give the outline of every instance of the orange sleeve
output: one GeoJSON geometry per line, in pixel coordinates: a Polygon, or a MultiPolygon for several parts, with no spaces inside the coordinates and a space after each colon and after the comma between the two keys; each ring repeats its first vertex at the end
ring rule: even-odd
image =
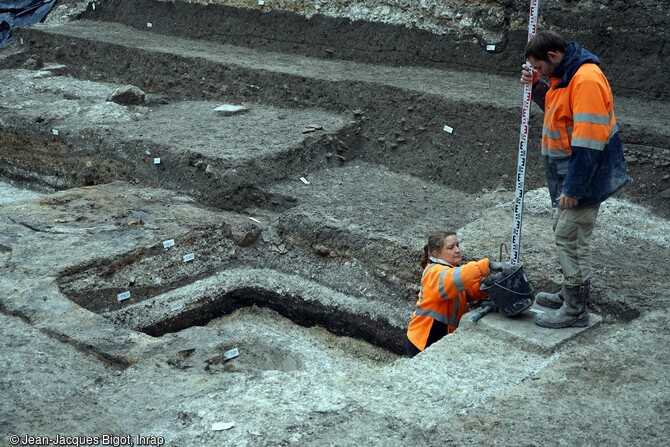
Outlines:
{"type": "Polygon", "coordinates": [[[443,300],[443,301],[456,299],[462,293],[467,292],[474,298],[482,295],[478,292],[473,291],[478,288],[482,278],[490,273],[489,260],[486,258],[479,261],[472,261],[466,264],[456,267],[447,267],[439,265],[429,266],[425,272],[422,281],[422,293],[420,294],[419,301],[443,300]]]}
{"type": "Polygon", "coordinates": [[[612,124],[614,120],[612,111],[613,107],[609,84],[596,66],[585,66],[577,72],[571,86],[571,106],[573,118],[573,130],[571,136],[572,145],[598,150],[602,150],[605,145],[610,139],[612,124]]]}
{"type": "Polygon", "coordinates": [[[483,277],[491,274],[488,257],[478,261],[473,261],[462,266],[463,270],[462,272],[463,282],[469,296],[475,300],[479,300],[487,296],[482,292],[480,290],[480,284],[483,277]]]}

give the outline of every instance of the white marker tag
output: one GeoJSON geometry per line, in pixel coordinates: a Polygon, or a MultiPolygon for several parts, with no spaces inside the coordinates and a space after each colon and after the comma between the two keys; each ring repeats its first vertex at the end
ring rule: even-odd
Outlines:
{"type": "Polygon", "coordinates": [[[92,10],[95,10],[96,6],[95,7],[95,3],[92,3],[92,10]]]}
{"type": "Polygon", "coordinates": [[[23,45],[24,43],[23,38],[20,38],[20,44],[23,45]]]}
{"type": "Polygon", "coordinates": [[[264,5],[265,1],[263,0],[258,0],[258,4],[262,6],[264,5]]]}
{"type": "Polygon", "coordinates": [[[52,129],[52,134],[57,136],[58,134],[59,136],[59,130],[57,129],[52,129]]]}
{"type": "Polygon", "coordinates": [[[220,422],[218,423],[213,423],[212,426],[212,431],[217,431],[228,430],[234,427],[236,423],[232,422],[220,422]]]}
{"type": "Polygon", "coordinates": [[[496,46],[491,44],[490,44],[486,46],[486,50],[489,51],[495,51],[496,46]]]}
{"type": "Polygon", "coordinates": [[[261,223],[261,221],[255,218],[251,217],[249,217],[249,219],[257,223],[261,223]]]}
{"type": "Polygon", "coordinates": [[[183,256],[183,262],[193,261],[191,260],[193,260],[195,256],[194,253],[190,253],[183,256]]]}
{"type": "Polygon", "coordinates": [[[129,290],[125,292],[117,294],[117,301],[119,301],[119,302],[130,298],[131,295],[129,290]]]}
{"type": "Polygon", "coordinates": [[[306,178],[302,177],[300,179],[305,185],[309,185],[310,183],[306,178]]]}
{"type": "Polygon", "coordinates": [[[443,129],[446,132],[451,134],[452,132],[453,134],[453,128],[449,126],[445,125],[443,129]]]}
{"type": "Polygon", "coordinates": [[[153,24],[151,22],[147,22],[147,28],[153,28],[153,24]]]}
{"type": "Polygon", "coordinates": [[[172,239],[171,239],[163,242],[163,246],[166,250],[167,249],[174,246],[175,245],[175,241],[172,239]]]}
{"type": "Polygon", "coordinates": [[[154,158],[153,161],[154,164],[159,164],[161,163],[161,159],[159,158],[154,158]]]}
{"type": "Polygon", "coordinates": [[[184,303],[180,301],[179,302],[175,302],[170,304],[170,307],[171,311],[176,311],[180,310],[184,308],[184,303]]]}
{"type": "Polygon", "coordinates": [[[230,350],[229,350],[224,353],[224,358],[228,360],[239,356],[239,353],[238,348],[234,348],[230,350]]]}
{"type": "Polygon", "coordinates": [[[538,309],[530,308],[529,311],[535,314],[543,314],[546,312],[538,309]]]}

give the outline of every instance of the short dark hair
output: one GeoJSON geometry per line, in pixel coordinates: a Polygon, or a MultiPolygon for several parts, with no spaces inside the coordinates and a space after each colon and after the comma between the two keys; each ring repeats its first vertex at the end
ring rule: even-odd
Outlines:
{"type": "Polygon", "coordinates": [[[558,51],[564,53],[567,51],[567,42],[561,35],[553,31],[539,31],[528,43],[526,47],[525,54],[526,59],[532,56],[535,59],[543,61],[549,61],[547,54],[549,52],[554,52],[558,51]]]}

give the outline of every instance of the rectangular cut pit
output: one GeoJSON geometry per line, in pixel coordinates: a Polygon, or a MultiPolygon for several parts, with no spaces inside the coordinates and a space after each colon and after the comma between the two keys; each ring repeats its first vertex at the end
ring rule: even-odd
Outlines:
{"type": "Polygon", "coordinates": [[[380,367],[395,361],[398,356],[367,342],[349,337],[336,335],[320,326],[304,327],[272,310],[255,306],[249,306],[238,309],[227,315],[213,319],[203,326],[194,326],[172,334],[164,339],[169,364],[180,369],[188,369],[210,373],[252,373],[262,371],[275,371],[284,372],[301,371],[346,370],[357,366],[380,367]]]}
{"type": "Polygon", "coordinates": [[[289,319],[298,325],[306,327],[320,326],[335,334],[360,339],[396,354],[403,354],[405,350],[404,334],[407,314],[396,306],[383,306],[367,299],[349,296],[300,277],[266,269],[229,269],[142,302],[129,305],[119,310],[102,313],[106,318],[117,324],[155,336],[182,331],[193,326],[203,326],[213,320],[229,314],[241,308],[253,305],[270,309],[289,319]],[[260,284],[254,288],[248,284],[260,284]]]}

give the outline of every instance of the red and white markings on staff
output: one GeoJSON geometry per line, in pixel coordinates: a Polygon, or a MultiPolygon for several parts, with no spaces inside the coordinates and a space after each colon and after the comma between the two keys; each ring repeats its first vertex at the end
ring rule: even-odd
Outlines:
{"type": "MultiPolygon", "coordinates": [[[[510,258],[510,264],[514,265],[519,263],[519,256],[521,235],[525,178],[525,173],[527,154],[529,127],[531,104],[532,85],[528,84],[524,84],[524,89],[522,101],[522,117],[521,121],[516,181],[515,202],[513,215],[512,236],[510,258]]],[[[530,4],[528,37],[528,42],[534,37],[537,31],[537,23],[539,4],[539,0],[531,0],[530,4]]]]}

